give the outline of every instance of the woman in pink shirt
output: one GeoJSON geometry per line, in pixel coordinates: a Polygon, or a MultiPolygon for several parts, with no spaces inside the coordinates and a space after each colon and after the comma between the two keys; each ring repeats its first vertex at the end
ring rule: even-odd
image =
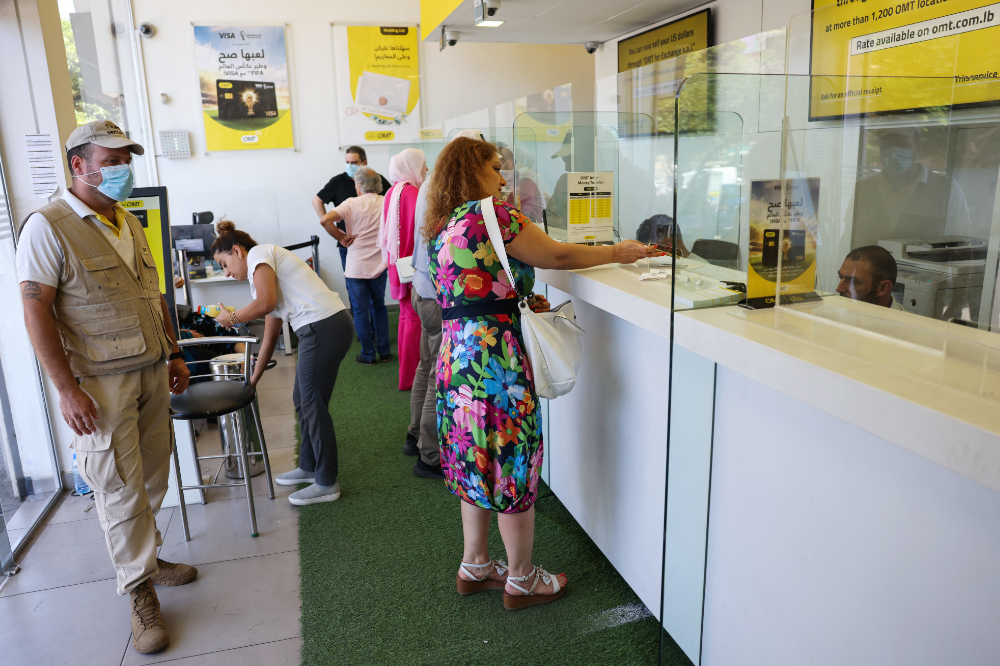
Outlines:
{"type": "Polygon", "coordinates": [[[396,184],[385,194],[379,238],[379,246],[388,265],[390,290],[391,297],[399,301],[400,313],[398,332],[398,345],[400,362],[399,381],[399,390],[406,391],[411,390],[420,356],[421,322],[411,303],[411,283],[400,283],[396,262],[399,257],[412,257],[414,250],[414,228],[417,194],[427,172],[426,161],[422,150],[409,148],[404,150],[390,160],[389,177],[396,184]]]}

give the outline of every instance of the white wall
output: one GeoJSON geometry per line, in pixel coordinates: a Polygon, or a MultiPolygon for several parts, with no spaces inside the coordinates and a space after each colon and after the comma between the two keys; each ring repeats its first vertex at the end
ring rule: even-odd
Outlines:
{"type": "Polygon", "coordinates": [[[422,92],[425,102],[425,122],[431,125],[567,83],[572,83],[574,109],[592,111],[595,73],[595,58],[577,45],[460,43],[439,53],[438,43],[426,42],[422,51],[425,65],[422,92]]]}
{"type": "MultiPolygon", "coordinates": [[[[224,212],[259,241],[287,245],[308,240],[310,234],[320,235],[323,278],[347,300],[336,246],[320,227],[310,202],[317,191],[344,167],[336,113],[331,22],[369,24],[417,24],[420,4],[415,0],[385,0],[377,4],[345,1],[276,3],[262,0],[213,2],[134,0],[134,23],[149,22],[157,27],[157,36],[142,42],[153,132],[163,129],[188,130],[194,156],[183,159],[157,158],[160,184],[167,187],[173,224],[185,223],[193,211],[212,210],[217,218],[224,212]],[[297,150],[217,152],[205,157],[205,141],[194,55],[192,22],[249,23],[287,23],[293,121],[297,150]],[[162,92],[172,99],[166,106],[159,101],[162,92]]],[[[574,80],[593,81],[593,60],[582,49],[547,45],[526,46],[462,43],[439,54],[437,43],[422,44],[422,102],[425,126],[574,80]]],[[[370,165],[388,177],[388,161],[401,147],[367,147],[370,165]]]]}

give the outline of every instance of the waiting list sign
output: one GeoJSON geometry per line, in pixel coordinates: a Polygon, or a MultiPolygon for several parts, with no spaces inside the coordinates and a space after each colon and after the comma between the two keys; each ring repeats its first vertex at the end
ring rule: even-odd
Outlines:
{"type": "Polygon", "coordinates": [[[812,31],[810,119],[815,120],[939,107],[969,107],[1000,101],[1000,3],[989,4],[976,0],[814,0],[812,31]]]}

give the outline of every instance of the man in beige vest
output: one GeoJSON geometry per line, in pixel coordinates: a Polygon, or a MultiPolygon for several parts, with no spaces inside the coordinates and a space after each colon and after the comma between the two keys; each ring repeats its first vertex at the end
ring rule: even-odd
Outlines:
{"type": "Polygon", "coordinates": [[[131,596],[133,646],[141,653],[159,652],[169,644],[153,585],[184,585],[198,574],[192,566],[165,562],[155,557],[162,540],[154,520],[167,490],[172,439],[168,395],[185,391],[190,373],[176,344],[165,299],[160,294],[157,270],[139,220],[118,204],[132,193],[131,155],[145,152],[110,121],[94,121],[79,127],[71,134],[65,146],[73,183],[64,198],[50,203],[30,216],[20,230],[16,261],[27,329],[36,353],[58,392],[62,416],[74,433],[73,444],[81,476],[94,492],[97,512],[117,576],[118,594],[131,596]]]}

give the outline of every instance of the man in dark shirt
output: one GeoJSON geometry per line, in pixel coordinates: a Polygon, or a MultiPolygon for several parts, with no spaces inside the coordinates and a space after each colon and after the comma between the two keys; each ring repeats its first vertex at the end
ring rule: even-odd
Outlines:
{"type": "MultiPolygon", "coordinates": [[[[354,179],[354,175],[360,166],[367,166],[366,152],[363,148],[356,146],[350,146],[346,153],[346,170],[330,179],[327,183],[312,200],[313,208],[321,219],[326,213],[326,204],[332,203],[334,207],[338,206],[347,199],[357,196],[354,179]]],[[[347,247],[338,243],[343,269],[346,265],[347,247]]],[[[384,192],[388,192],[391,185],[384,177],[380,175],[384,192]]],[[[347,230],[342,220],[336,226],[342,231],[347,230]]]]}

